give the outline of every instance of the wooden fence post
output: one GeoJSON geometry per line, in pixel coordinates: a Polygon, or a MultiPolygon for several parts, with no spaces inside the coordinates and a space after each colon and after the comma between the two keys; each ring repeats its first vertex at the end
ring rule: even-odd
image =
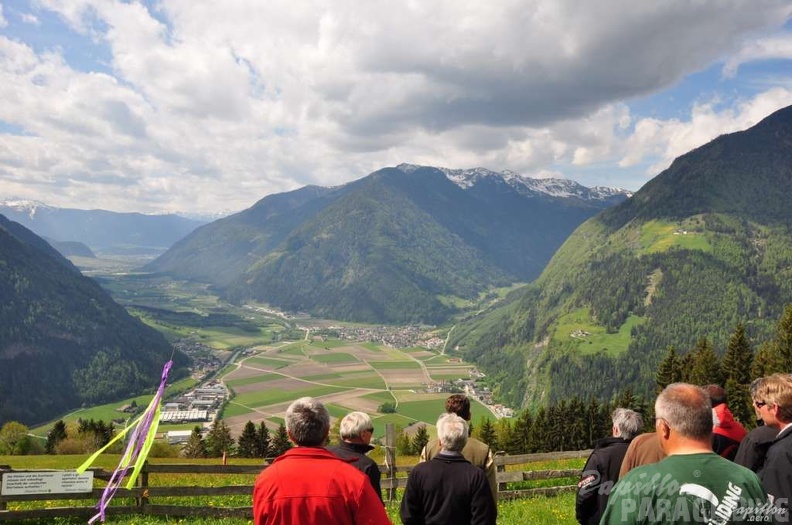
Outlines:
{"type": "MultiPolygon", "coordinates": [[[[0,465],[0,485],[1,487],[3,476],[3,472],[9,472],[12,470],[10,466],[6,465],[0,465]]],[[[7,510],[7,504],[5,500],[0,500],[0,511],[7,510]]]]}
{"type": "MultiPolygon", "coordinates": [[[[148,461],[145,461],[142,468],[139,480],[139,484],[141,489],[141,496],[138,501],[138,506],[143,507],[149,504],[148,490],[149,484],[149,480],[148,461]]],[[[143,510],[145,513],[145,507],[143,510]]]]}
{"type": "Polygon", "coordinates": [[[386,434],[385,436],[386,466],[388,470],[387,475],[391,484],[387,495],[388,501],[392,501],[396,499],[396,457],[395,448],[394,423],[386,423],[385,430],[386,434]]]}

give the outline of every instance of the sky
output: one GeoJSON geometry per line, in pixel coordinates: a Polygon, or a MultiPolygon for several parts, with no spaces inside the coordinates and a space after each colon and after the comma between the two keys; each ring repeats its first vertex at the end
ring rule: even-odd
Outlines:
{"type": "Polygon", "coordinates": [[[564,177],[588,186],[610,186],[637,190],[680,155],[720,135],[746,129],[777,110],[792,104],[792,3],[787,0],[668,0],[663,2],[626,0],[501,0],[494,2],[459,0],[151,0],[0,0],[0,198],[30,199],[61,207],[164,213],[208,214],[242,210],[265,196],[311,184],[331,186],[355,180],[381,168],[406,163],[461,169],[480,167],[540,178],[564,177]]]}

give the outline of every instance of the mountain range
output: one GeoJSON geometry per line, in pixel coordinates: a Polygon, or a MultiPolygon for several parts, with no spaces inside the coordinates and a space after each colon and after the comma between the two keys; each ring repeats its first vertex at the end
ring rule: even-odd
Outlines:
{"type": "Polygon", "coordinates": [[[179,278],[211,283],[225,297],[235,301],[256,300],[290,311],[304,311],[320,317],[354,321],[396,323],[412,322],[439,323],[455,312],[458,300],[472,300],[490,288],[535,278],[562,242],[582,221],[630,196],[626,191],[607,188],[586,188],[570,180],[535,180],[510,172],[497,173],[485,169],[455,170],[405,164],[383,169],[348,184],[331,188],[312,186],[265,197],[247,210],[200,227],[147,266],[146,270],[179,278]]]}
{"type": "MultiPolygon", "coordinates": [[[[93,251],[106,254],[129,255],[159,255],[177,241],[207,221],[190,219],[173,214],[157,215],[149,215],[138,213],[121,213],[104,210],[87,210],[53,207],[39,202],[19,199],[0,200],[0,213],[30,229],[38,235],[58,243],[69,242],[78,242],[88,246],[93,251]]],[[[63,245],[62,249],[69,250],[74,249],[76,245],[63,245]]]]}
{"type": "MultiPolygon", "coordinates": [[[[161,369],[173,351],[161,334],[131,316],[94,281],[86,277],[45,241],[23,226],[0,215],[0,359],[0,426],[9,419],[25,423],[37,423],[81,406],[105,403],[155,388],[159,382],[161,369]]],[[[186,374],[186,356],[176,353],[171,380],[186,374]]]]}
{"type": "Polygon", "coordinates": [[[706,337],[722,353],[735,326],[742,322],[754,343],[767,340],[785,305],[792,302],[792,145],[792,106],[774,113],[748,130],[723,136],[680,157],[626,201],[584,222],[565,242],[536,281],[510,295],[504,303],[456,327],[451,343],[490,373],[503,399],[517,406],[541,404],[575,396],[609,398],[627,386],[636,393],[653,395],[655,368],[670,345],[683,354],[693,348],[699,338],[706,337]]]}

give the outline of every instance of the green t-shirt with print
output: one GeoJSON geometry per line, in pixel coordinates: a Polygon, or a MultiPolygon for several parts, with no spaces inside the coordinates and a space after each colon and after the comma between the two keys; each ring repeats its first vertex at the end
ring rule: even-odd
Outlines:
{"type": "Polygon", "coordinates": [[[751,471],[710,452],[683,455],[672,455],[657,463],[637,468],[631,471],[615,485],[600,523],[602,525],[707,523],[717,525],[740,523],[773,522],[766,494],[757,476],[751,471]]]}

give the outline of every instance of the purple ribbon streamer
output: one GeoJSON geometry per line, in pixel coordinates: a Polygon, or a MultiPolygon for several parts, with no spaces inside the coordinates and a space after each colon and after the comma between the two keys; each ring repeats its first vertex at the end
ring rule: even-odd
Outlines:
{"type": "Polygon", "coordinates": [[[154,414],[162,399],[168,374],[174,361],[170,360],[165,365],[162,372],[161,381],[155,396],[144,415],[132,432],[126,449],[119,463],[107,484],[97,505],[98,513],[88,521],[89,525],[99,519],[103,524],[106,519],[106,509],[126,475],[139,456],[151,427],[153,423],[154,414]],[[124,458],[129,458],[125,465],[124,458]]]}

